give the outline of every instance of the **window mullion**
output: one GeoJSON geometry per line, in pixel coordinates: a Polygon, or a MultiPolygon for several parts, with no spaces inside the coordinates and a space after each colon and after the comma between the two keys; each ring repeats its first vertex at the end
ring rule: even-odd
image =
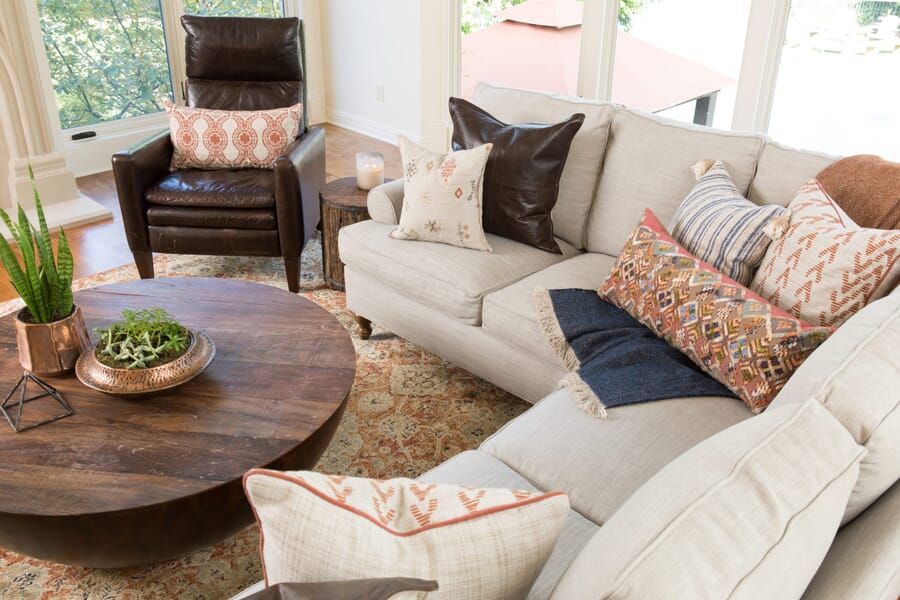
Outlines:
{"type": "Polygon", "coordinates": [[[183,0],[161,0],[163,24],[168,53],[170,75],[172,84],[174,99],[177,104],[184,104],[182,89],[182,85],[186,77],[184,35],[180,22],[180,18],[184,13],[183,0]]]}
{"type": "Polygon", "coordinates": [[[612,83],[616,43],[619,0],[585,0],[579,63],[578,95],[589,99],[607,100],[611,98],[612,83]]]}
{"type": "Polygon", "coordinates": [[[766,133],[773,104],[778,72],[790,8],[791,0],[752,0],[732,125],[733,130],[749,130],[766,133]]]}

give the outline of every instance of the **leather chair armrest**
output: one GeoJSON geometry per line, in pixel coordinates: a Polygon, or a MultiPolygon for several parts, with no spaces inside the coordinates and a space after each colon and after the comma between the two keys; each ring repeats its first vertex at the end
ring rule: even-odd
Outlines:
{"type": "Polygon", "coordinates": [[[398,224],[402,209],[404,194],[404,180],[400,178],[376,187],[369,191],[367,198],[367,206],[370,217],[376,221],[387,224],[398,224]]]}
{"type": "Polygon", "coordinates": [[[325,182],[325,141],[324,130],[320,127],[311,127],[290,145],[284,154],[274,162],[276,210],[282,254],[286,256],[298,256],[304,243],[312,236],[319,223],[319,191],[325,182]],[[302,233],[297,225],[302,223],[302,233]]]}
{"type": "Polygon", "coordinates": [[[168,128],[126,150],[118,152],[112,156],[112,165],[127,241],[132,252],[150,252],[147,223],[145,194],[147,190],[165,176],[168,172],[173,152],[173,147],[168,128]]]}

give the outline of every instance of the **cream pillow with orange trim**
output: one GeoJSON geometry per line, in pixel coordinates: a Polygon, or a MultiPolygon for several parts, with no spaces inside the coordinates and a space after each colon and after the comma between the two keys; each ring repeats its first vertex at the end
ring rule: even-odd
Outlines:
{"type": "MultiPolygon", "coordinates": [[[[377,577],[412,577],[438,581],[439,591],[429,593],[427,598],[480,599],[524,598],[552,551],[569,508],[568,497],[562,492],[545,493],[502,489],[475,489],[457,485],[420,483],[409,479],[380,480],[326,475],[313,472],[282,472],[259,469],[246,473],[244,487],[260,526],[262,562],[267,585],[283,582],[303,582],[347,580],[377,577]]],[[[411,591],[395,598],[417,598],[421,595],[411,591]]]]}

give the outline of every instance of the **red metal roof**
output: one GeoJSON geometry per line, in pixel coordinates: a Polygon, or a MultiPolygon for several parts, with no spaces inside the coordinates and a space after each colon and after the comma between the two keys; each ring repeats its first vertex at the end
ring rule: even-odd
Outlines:
{"type": "MultiPolygon", "coordinates": [[[[530,0],[499,13],[502,22],[462,37],[462,64],[461,95],[470,99],[479,81],[486,81],[510,87],[539,90],[571,95],[577,94],[577,74],[580,49],[582,4],[573,0],[530,0]]],[[[648,43],[620,30],[617,37],[612,100],[630,107],[655,112],[704,96],[735,82],[732,78],[710,68],[648,43]]]]}

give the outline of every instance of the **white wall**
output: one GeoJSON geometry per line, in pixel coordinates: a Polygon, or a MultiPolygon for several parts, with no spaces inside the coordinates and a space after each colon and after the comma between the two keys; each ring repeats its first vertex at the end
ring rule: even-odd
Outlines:
{"type": "Polygon", "coordinates": [[[395,144],[397,134],[401,133],[417,141],[421,139],[420,108],[421,91],[420,30],[420,6],[417,0],[330,0],[320,3],[320,22],[322,37],[327,120],[332,123],[395,144]],[[384,86],[384,101],[376,101],[376,87],[379,83],[384,86]]]}

